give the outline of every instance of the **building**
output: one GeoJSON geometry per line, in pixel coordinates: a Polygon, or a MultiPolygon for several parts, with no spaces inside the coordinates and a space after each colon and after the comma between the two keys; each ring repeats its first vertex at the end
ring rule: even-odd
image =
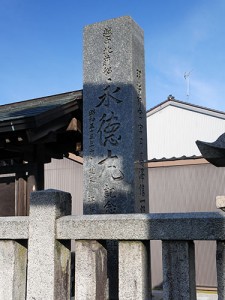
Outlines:
{"type": "MultiPolygon", "coordinates": [[[[29,212],[29,198],[32,191],[44,189],[44,184],[46,173],[44,169],[47,163],[51,163],[53,159],[63,159],[71,154],[78,154],[82,149],[82,91],[78,91],[56,95],[9,104],[0,106],[0,175],[1,173],[0,189],[5,196],[0,203],[0,216],[15,215],[27,215],[29,212]]],[[[54,188],[57,188],[57,183],[55,183],[54,188]]],[[[50,169],[47,173],[51,173],[50,169]]]]}
{"type": "MultiPolygon", "coordinates": [[[[225,169],[215,167],[202,158],[195,141],[197,140],[214,141],[225,131],[225,113],[175,100],[173,97],[169,97],[166,101],[151,109],[147,113],[148,149],[149,198],[150,204],[150,211],[154,213],[173,212],[195,212],[216,211],[215,199],[217,195],[225,195],[225,169]]],[[[216,266],[214,261],[216,246],[214,242],[196,242],[197,277],[196,279],[198,287],[209,288],[213,288],[217,286],[216,277],[216,266]]],[[[161,250],[160,241],[152,242],[153,286],[158,286],[162,283],[161,262],[161,250]]]]}
{"type": "Polygon", "coordinates": [[[155,159],[170,158],[174,157],[179,158],[183,156],[188,157],[201,155],[195,143],[195,141],[200,139],[205,141],[212,142],[216,140],[218,136],[225,132],[225,113],[191,104],[175,100],[173,96],[169,96],[167,100],[147,111],[147,125],[148,135],[147,139],[148,143],[148,159],[150,160],[155,159]]]}

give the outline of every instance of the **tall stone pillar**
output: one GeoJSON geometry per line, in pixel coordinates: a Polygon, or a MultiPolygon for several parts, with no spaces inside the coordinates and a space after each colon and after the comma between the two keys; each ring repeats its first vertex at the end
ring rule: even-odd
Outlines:
{"type": "Polygon", "coordinates": [[[148,199],[147,168],[143,167],[147,157],[146,124],[145,91],[145,79],[143,33],[142,29],[129,17],[122,17],[84,27],[84,81],[83,94],[84,116],[84,214],[105,213],[139,213],[148,212],[148,199]]]}
{"type": "MultiPolygon", "coordinates": [[[[84,75],[83,98],[83,116],[84,120],[83,129],[84,167],[84,214],[91,214],[145,213],[149,211],[148,204],[148,186],[147,169],[145,163],[147,157],[145,80],[144,50],[143,31],[130,17],[126,16],[86,26],[84,30],[84,75]]],[[[117,268],[117,244],[111,241],[107,243],[109,262],[108,266],[109,282],[109,298],[116,300],[117,296],[112,295],[118,288],[118,278],[115,272],[117,268]]]]}

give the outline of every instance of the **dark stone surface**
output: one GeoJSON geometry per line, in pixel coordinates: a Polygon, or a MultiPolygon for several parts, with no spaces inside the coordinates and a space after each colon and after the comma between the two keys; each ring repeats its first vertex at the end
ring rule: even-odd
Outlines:
{"type": "Polygon", "coordinates": [[[224,133],[214,142],[210,143],[197,140],[196,143],[203,157],[209,162],[217,167],[225,167],[225,133],[224,133]]]}

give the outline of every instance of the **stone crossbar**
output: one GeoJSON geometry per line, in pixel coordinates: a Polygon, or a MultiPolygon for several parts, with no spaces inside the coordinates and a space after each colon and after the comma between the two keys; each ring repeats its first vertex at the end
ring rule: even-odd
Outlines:
{"type": "Polygon", "coordinates": [[[57,239],[72,239],[76,240],[83,239],[95,239],[102,240],[106,239],[125,240],[225,240],[225,214],[221,212],[206,212],[204,213],[169,213],[161,214],[157,213],[153,214],[142,214],[96,215],[74,216],[66,216],[57,220],[56,225],[56,231],[57,239]]]}
{"type": "MultiPolygon", "coordinates": [[[[94,239],[103,240],[107,239],[124,240],[225,240],[225,214],[221,212],[207,212],[203,213],[185,213],[145,214],[93,215],[78,216],[74,215],[62,217],[56,220],[56,238],[60,240],[68,239],[75,240],[85,240],[94,239]]],[[[29,217],[0,217],[0,239],[29,239],[29,217]]]]}
{"type": "Polygon", "coordinates": [[[28,239],[29,237],[29,217],[0,217],[0,239],[28,239]]]}
{"type": "Polygon", "coordinates": [[[75,292],[75,300],[87,299],[92,300],[116,300],[135,299],[146,300],[151,299],[150,268],[150,240],[162,240],[163,286],[163,300],[175,299],[196,300],[195,263],[195,240],[214,240],[217,244],[216,262],[217,266],[218,294],[218,300],[225,299],[225,216],[224,212],[204,213],[137,214],[100,215],[71,216],[71,197],[69,193],[53,190],[31,193],[30,217],[0,217],[0,299],[6,300],[58,300],[71,299],[75,292]],[[114,264],[118,277],[116,297],[109,297],[110,289],[110,279],[108,275],[108,265],[111,248],[116,254],[114,264]],[[74,264],[75,272],[71,270],[71,240],[75,240],[75,259],[74,264]]]}

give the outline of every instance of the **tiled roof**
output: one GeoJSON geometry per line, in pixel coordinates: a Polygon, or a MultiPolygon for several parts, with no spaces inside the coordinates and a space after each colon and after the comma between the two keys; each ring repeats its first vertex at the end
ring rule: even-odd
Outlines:
{"type": "Polygon", "coordinates": [[[154,158],[150,160],[147,161],[150,162],[155,162],[170,161],[185,160],[189,160],[198,159],[202,158],[202,156],[198,156],[195,155],[191,156],[184,156],[178,157],[164,158],[166,157],[161,158],[157,159],[159,158],[154,158]]]}
{"type": "Polygon", "coordinates": [[[75,91],[66,93],[50,96],[40,98],[24,101],[3,105],[0,106],[0,122],[8,121],[22,118],[26,118],[36,116],[54,109],[59,108],[63,105],[67,104],[77,99],[82,99],[82,91],[75,91]]]}
{"type": "Polygon", "coordinates": [[[82,150],[82,136],[80,123],[82,125],[82,91],[74,91],[66,93],[19,102],[0,106],[0,156],[2,160],[12,159],[20,163],[24,161],[34,162],[38,160],[42,162],[48,162],[53,158],[61,158],[70,152],[75,153],[82,150]]]}

